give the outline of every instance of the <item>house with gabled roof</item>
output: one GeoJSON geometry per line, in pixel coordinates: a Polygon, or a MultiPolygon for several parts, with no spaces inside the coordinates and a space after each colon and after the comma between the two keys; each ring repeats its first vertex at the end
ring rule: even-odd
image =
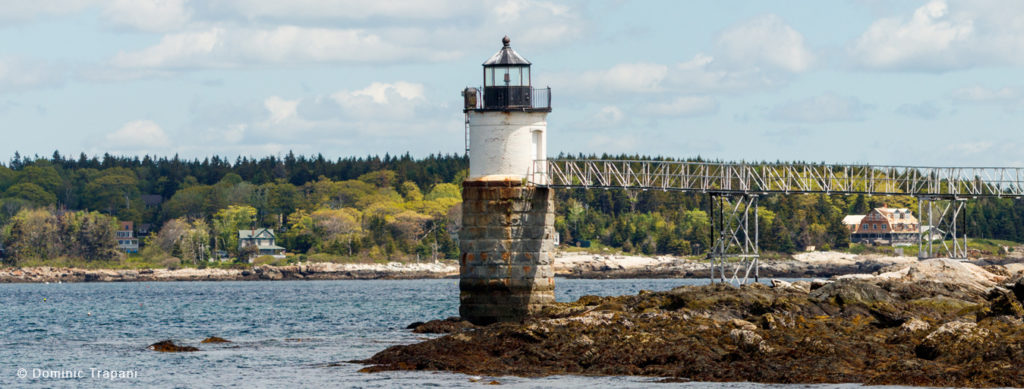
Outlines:
{"type": "Polygon", "coordinates": [[[270,255],[276,258],[285,258],[284,254],[285,248],[276,245],[276,236],[272,230],[266,228],[251,230],[239,230],[238,234],[239,244],[239,250],[249,247],[256,247],[257,251],[256,256],[270,255]]]}
{"type": "Polygon", "coordinates": [[[851,243],[892,244],[917,242],[920,229],[919,220],[906,208],[890,208],[883,205],[883,207],[873,209],[867,215],[849,215],[844,218],[844,223],[851,231],[851,243]]]}

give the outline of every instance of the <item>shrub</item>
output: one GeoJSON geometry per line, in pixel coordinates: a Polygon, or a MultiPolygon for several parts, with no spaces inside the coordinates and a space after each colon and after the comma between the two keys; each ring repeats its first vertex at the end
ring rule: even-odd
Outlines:
{"type": "Polygon", "coordinates": [[[287,264],[287,258],[276,258],[272,256],[266,255],[258,257],[253,260],[253,266],[267,265],[278,266],[283,266],[287,264]]]}
{"type": "Polygon", "coordinates": [[[160,262],[161,266],[166,268],[169,270],[176,270],[180,268],[181,262],[179,258],[173,257],[167,257],[160,262]]]}

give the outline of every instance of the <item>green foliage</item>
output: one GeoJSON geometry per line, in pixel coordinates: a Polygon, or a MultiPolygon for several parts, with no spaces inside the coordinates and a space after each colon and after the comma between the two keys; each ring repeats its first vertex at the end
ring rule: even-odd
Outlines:
{"type": "Polygon", "coordinates": [[[461,190],[457,185],[449,183],[440,183],[435,185],[431,190],[424,198],[424,200],[431,201],[447,198],[450,199],[455,199],[461,201],[461,190]]]}
{"type": "Polygon", "coordinates": [[[37,206],[44,206],[56,204],[56,196],[35,183],[27,182],[22,182],[9,187],[4,193],[4,198],[15,199],[21,199],[29,202],[37,206]]]}
{"type": "Polygon", "coordinates": [[[7,166],[0,165],[0,194],[13,184],[17,176],[17,174],[12,170],[6,167],[7,166]]]}
{"type": "Polygon", "coordinates": [[[397,181],[397,176],[396,172],[388,170],[381,170],[379,171],[369,172],[358,177],[359,180],[373,185],[379,188],[388,188],[394,186],[397,181]]]}
{"type": "MultiPolygon", "coordinates": [[[[431,156],[418,160],[406,155],[329,160],[321,156],[297,156],[290,153],[284,157],[189,160],[170,158],[89,157],[40,159],[17,158],[7,167],[0,165],[0,239],[21,253],[14,261],[62,260],[85,264],[73,255],[109,257],[102,249],[94,252],[74,244],[96,239],[103,228],[86,233],[63,227],[52,212],[41,208],[94,210],[117,218],[155,226],[140,253],[123,266],[156,266],[169,257],[182,259],[180,266],[199,266],[214,249],[237,250],[237,230],[268,226],[277,233],[277,243],[293,253],[339,261],[365,261],[458,256],[458,246],[448,233],[458,230],[460,219],[461,183],[468,173],[465,156],[431,156]],[[27,243],[31,236],[52,238],[27,243]],[[53,235],[79,234],[76,239],[53,235]]],[[[567,247],[588,241],[592,247],[607,247],[636,253],[685,255],[706,252],[711,245],[708,199],[705,194],[655,191],[581,190],[557,190],[555,227],[567,247]]],[[[917,201],[909,197],[789,195],[766,195],[759,199],[761,247],[767,251],[794,252],[809,246],[840,248],[849,246],[848,233],[840,221],[848,213],[862,214],[883,204],[917,210],[917,201]]],[[[1007,199],[979,199],[969,202],[966,213],[970,235],[1024,242],[1024,202],[1007,199]]],[[[94,216],[72,216],[75,225],[88,226],[94,216]]],[[[91,257],[89,264],[106,261],[91,257]]],[[[121,263],[117,255],[109,263],[121,263]]],[[[999,249],[979,245],[982,250],[999,249]]],[[[622,156],[640,160],[648,157],[622,156]]]]}
{"type": "Polygon", "coordinates": [[[238,230],[254,229],[257,211],[254,207],[246,205],[230,205],[227,207],[217,211],[213,217],[213,232],[218,240],[215,242],[214,247],[231,252],[235,252],[239,244],[238,237],[238,230]]]}
{"type": "Polygon", "coordinates": [[[102,261],[119,259],[121,254],[116,250],[116,219],[96,212],[71,212],[55,215],[50,209],[23,209],[12,219],[10,225],[5,228],[4,245],[8,251],[6,262],[15,265],[28,260],[45,260],[64,256],[83,259],[87,261],[98,260],[102,261]]]}
{"type": "Polygon", "coordinates": [[[261,256],[254,259],[252,263],[255,266],[267,265],[276,266],[284,266],[288,264],[287,258],[276,258],[272,256],[261,256]]]}

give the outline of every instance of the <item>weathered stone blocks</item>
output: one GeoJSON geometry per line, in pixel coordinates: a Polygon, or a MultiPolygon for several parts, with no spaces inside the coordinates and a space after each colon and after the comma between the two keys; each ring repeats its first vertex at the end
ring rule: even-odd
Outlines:
{"type": "Polygon", "coordinates": [[[520,182],[506,181],[498,182],[468,181],[463,184],[463,224],[459,239],[462,258],[460,262],[460,316],[476,324],[487,324],[500,321],[519,321],[554,301],[553,239],[554,235],[554,198],[551,189],[533,187],[520,182]]]}

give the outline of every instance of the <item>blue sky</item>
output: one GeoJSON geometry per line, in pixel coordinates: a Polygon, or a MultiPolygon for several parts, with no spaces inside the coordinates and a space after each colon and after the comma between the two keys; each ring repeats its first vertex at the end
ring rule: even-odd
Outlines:
{"type": "Polygon", "coordinates": [[[534,86],[552,86],[554,111],[549,116],[549,152],[626,153],[733,160],[768,160],[944,166],[1024,166],[1024,2],[1016,1],[605,1],[496,1],[134,0],[70,0],[24,1],[0,0],[0,160],[7,160],[17,151],[25,155],[76,154],[180,155],[186,157],[280,155],[289,151],[335,158],[353,155],[459,153],[464,148],[460,90],[480,83],[480,64],[500,48],[501,36],[510,35],[513,48],[533,63],[534,86]]]}

